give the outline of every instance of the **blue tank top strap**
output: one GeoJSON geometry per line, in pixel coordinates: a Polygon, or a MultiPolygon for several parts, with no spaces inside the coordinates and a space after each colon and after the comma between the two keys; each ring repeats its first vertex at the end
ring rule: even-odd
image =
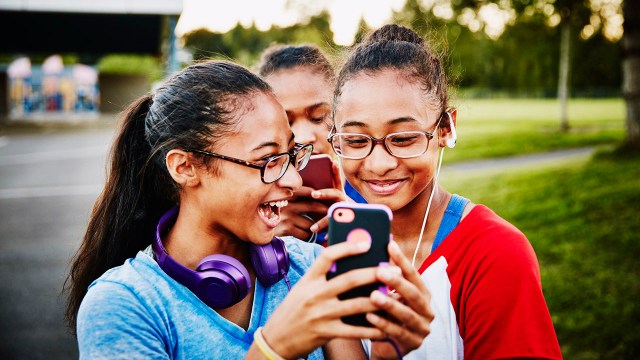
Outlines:
{"type": "Polygon", "coordinates": [[[445,212],[439,228],[432,246],[431,252],[434,252],[436,249],[455,227],[457,226],[461,219],[463,211],[469,200],[457,194],[453,194],[445,212]]]}
{"type": "Polygon", "coordinates": [[[358,193],[348,181],[345,181],[344,188],[346,195],[351,199],[357,203],[364,204],[368,203],[367,202],[362,195],[358,193]]]}

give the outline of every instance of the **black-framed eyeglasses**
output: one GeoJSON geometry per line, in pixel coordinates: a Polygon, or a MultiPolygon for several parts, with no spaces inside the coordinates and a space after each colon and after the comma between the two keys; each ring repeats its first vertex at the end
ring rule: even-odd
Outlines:
{"type": "Polygon", "coordinates": [[[290,151],[271,156],[263,160],[264,162],[260,164],[219,154],[201,150],[189,149],[184,149],[184,151],[196,153],[217,158],[260,170],[261,178],[262,182],[266,184],[272,183],[280,179],[286,172],[289,164],[293,163],[297,171],[303,170],[306,166],[312,153],[313,148],[312,144],[296,144],[290,151]]]}

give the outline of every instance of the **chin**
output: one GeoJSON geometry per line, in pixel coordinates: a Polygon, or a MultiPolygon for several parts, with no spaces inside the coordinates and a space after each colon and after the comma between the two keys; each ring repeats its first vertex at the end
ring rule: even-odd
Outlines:
{"type": "Polygon", "coordinates": [[[250,242],[257,245],[264,245],[270,243],[274,236],[275,236],[275,232],[273,231],[263,233],[259,234],[254,234],[256,235],[252,236],[250,242]]]}

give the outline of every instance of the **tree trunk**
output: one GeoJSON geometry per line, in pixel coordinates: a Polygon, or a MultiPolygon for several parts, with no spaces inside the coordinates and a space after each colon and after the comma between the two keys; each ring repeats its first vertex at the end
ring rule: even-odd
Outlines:
{"type": "Polygon", "coordinates": [[[623,84],[622,88],[627,110],[627,115],[626,119],[627,129],[626,145],[634,149],[640,149],[640,1],[636,0],[628,0],[623,2],[624,28],[623,42],[624,56],[622,63],[623,77],[623,84]]]}
{"type": "Polygon", "coordinates": [[[560,46],[559,73],[558,84],[558,98],[560,106],[560,126],[562,131],[566,131],[569,129],[568,116],[569,81],[570,61],[570,47],[571,43],[570,40],[571,30],[570,19],[565,17],[562,22],[560,29],[561,33],[560,46]]]}

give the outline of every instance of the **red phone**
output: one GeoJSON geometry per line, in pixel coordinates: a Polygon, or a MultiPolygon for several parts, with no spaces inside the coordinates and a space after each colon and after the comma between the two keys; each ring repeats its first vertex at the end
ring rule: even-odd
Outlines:
{"type": "Polygon", "coordinates": [[[303,185],[318,190],[328,188],[333,188],[333,180],[332,161],[330,156],[325,154],[317,154],[311,156],[306,167],[302,170],[299,173],[303,181],[303,185]]]}

